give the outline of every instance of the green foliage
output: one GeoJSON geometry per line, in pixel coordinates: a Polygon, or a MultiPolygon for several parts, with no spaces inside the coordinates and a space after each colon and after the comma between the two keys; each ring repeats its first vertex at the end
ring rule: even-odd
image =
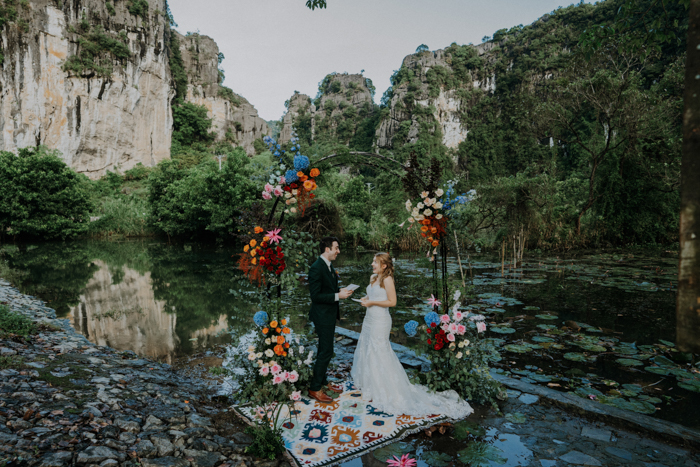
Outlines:
{"type": "Polygon", "coordinates": [[[130,14],[136,16],[140,16],[146,20],[148,16],[149,5],[147,0],[131,0],[127,7],[130,14]]]}
{"type": "Polygon", "coordinates": [[[256,138],[258,139],[254,140],[253,145],[256,155],[260,155],[261,154],[265,151],[267,150],[267,146],[264,143],[261,138],[256,138]]]}
{"type": "Polygon", "coordinates": [[[25,336],[36,333],[36,326],[32,320],[22,314],[11,311],[7,306],[0,304],[0,330],[4,333],[10,333],[25,336]]]}
{"type": "Polygon", "coordinates": [[[105,77],[111,76],[113,71],[112,64],[115,59],[122,63],[131,57],[126,34],[122,31],[117,38],[108,35],[100,25],[92,29],[84,16],[81,24],[81,31],[78,41],[78,54],[70,56],[62,65],[63,70],[76,75],[83,76],[94,74],[105,77]]]}
{"type": "Polygon", "coordinates": [[[43,146],[20,149],[18,155],[8,152],[0,152],[0,191],[3,195],[0,199],[0,232],[12,235],[22,235],[47,239],[56,238],[72,238],[86,231],[88,227],[88,212],[92,208],[87,192],[88,182],[87,178],[74,172],[61,160],[59,151],[52,151],[43,146]]]}
{"type": "Polygon", "coordinates": [[[169,63],[176,93],[174,99],[175,102],[182,102],[186,98],[187,92],[187,75],[185,71],[181,53],[179,41],[175,34],[170,34],[169,63]]]}
{"type": "Polygon", "coordinates": [[[115,9],[112,3],[108,1],[105,4],[107,10],[110,15],[114,16],[116,13],[115,9]]]}
{"type": "Polygon", "coordinates": [[[173,142],[181,146],[191,146],[196,143],[211,143],[214,139],[214,134],[209,132],[212,123],[212,119],[208,118],[206,107],[197,105],[189,102],[185,102],[178,105],[173,106],[173,133],[172,138],[173,142]]]}
{"type": "Polygon", "coordinates": [[[418,46],[415,52],[415,53],[419,53],[423,52],[428,51],[430,50],[428,46],[426,44],[422,44],[418,46]]]}
{"type": "Polygon", "coordinates": [[[201,163],[189,169],[183,168],[177,160],[163,160],[150,175],[148,180],[149,202],[154,227],[170,236],[200,236],[208,232],[218,236],[228,236],[232,234],[241,210],[251,205],[255,195],[255,188],[248,176],[248,158],[242,149],[238,148],[227,155],[227,159],[222,165],[222,170],[218,170],[218,163],[210,160],[201,163]]]}
{"type": "Polygon", "coordinates": [[[230,102],[235,106],[239,107],[242,103],[240,99],[230,88],[220,85],[218,89],[218,96],[228,100],[230,102]]]}
{"type": "Polygon", "coordinates": [[[266,458],[273,460],[285,450],[281,427],[274,430],[266,423],[255,426],[247,427],[245,432],[253,437],[253,441],[246,449],[246,453],[259,458],[266,458]]]}

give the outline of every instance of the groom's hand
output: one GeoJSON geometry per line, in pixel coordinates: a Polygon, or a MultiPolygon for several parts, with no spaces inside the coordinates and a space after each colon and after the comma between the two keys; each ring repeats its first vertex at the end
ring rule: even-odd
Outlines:
{"type": "Polygon", "coordinates": [[[344,289],[340,289],[338,297],[341,299],[345,299],[350,297],[352,295],[353,291],[346,288],[342,288],[344,289]]]}

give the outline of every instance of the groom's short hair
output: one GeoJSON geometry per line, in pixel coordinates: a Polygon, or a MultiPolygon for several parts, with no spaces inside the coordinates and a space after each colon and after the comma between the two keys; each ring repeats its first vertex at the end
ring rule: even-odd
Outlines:
{"type": "Polygon", "coordinates": [[[323,237],[320,241],[320,254],[321,254],[325,253],[325,249],[327,248],[332,249],[333,245],[333,242],[338,242],[339,244],[339,240],[335,237],[331,236],[323,237]]]}

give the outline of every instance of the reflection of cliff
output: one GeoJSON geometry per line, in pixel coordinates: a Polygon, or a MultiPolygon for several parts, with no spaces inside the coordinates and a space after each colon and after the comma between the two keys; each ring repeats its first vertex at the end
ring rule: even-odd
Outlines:
{"type": "Polygon", "coordinates": [[[170,362],[180,341],[175,333],[176,321],[176,313],[165,313],[165,301],[155,300],[150,273],[141,274],[125,266],[119,271],[122,280],[117,284],[112,283],[114,275],[104,263],[98,260],[93,263],[100,268],[90,280],[79,298],[81,304],[71,308],[70,317],[74,328],[86,336],[90,341],[100,345],[106,345],[119,350],[132,350],[141,355],[170,362]]]}

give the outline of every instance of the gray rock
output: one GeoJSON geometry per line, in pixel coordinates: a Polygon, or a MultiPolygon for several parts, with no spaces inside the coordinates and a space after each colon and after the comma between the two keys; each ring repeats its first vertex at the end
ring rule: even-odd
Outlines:
{"type": "Polygon", "coordinates": [[[5,356],[14,355],[18,353],[15,350],[3,347],[0,347],[0,356],[5,356]]]}
{"type": "Polygon", "coordinates": [[[535,395],[529,394],[523,394],[518,397],[518,400],[527,405],[530,405],[536,403],[539,399],[539,397],[535,395]]]}
{"type": "Polygon", "coordinates": [[[22,391],[20,392],[16,392],[11,395],[12,398],[17,400],[26,401],[36,401],[38,398],[36,394],[32,392],[26,391],[22,391]]]}
{"type": "Polygon", "coordinates": [[[116,438],[118,437],[120,433],[120,429],[117,427],[113,425],[109,425],[104,427],[101,431],[101,433],[104,437],[109,438],[116,438]]]}
{"type": "Polygon", "coordinates": [[[203,417],[197,414],[191,414],[187,416],[187,421],[188,427],[209,427],[211,424],[211,420],[205,417],[203,417]]]}
{"type": "Polygon", "coordinates": [[[160,457],[162,458],[146,459],[142,459],[140,464],[144,467],[188,467],[191,465],[190,462],[184,459],[173,457],[160,457]]]}
{"type": "Polygon", "coordinates": [[[119,462],[116,460],[112,459],[108,459],[99,464],[100,466],[101,467],[114,467],[119,465],[119,462]]]}
{"type": "Polygon", "coordinates": [[[114,425],[125,431],[133,433],[139,433],[141,429],[140,425],[134,418],[130,417],[122,417],[114,419],[114,425]]]}
{"type": "Polygon", "coordinates": [[[91,446],[84,451],[79,453],[77,457],[76,463],[81,464],[92,464],[99,463],[107,459],[118,459],[119,455],[113,450],[104,446],[91,446]]]}
{"type": "Polygon", "coordinates": [[[230,435],[237,444],[248,445],[252,444],[253,440],[253,438],[249,435],[245,433],[239,432],[237,432],[230,435]]]}
{"type": "Polygon", "coordinates": [[[219,450],[219,445],[215,442],[202,438],[196,438],[192,444],[191,449],[211,452],[219,450]]]}
{"type": "Polygon", "coordinates": [[[0,444],[9,445],[13,445],[20,439],[18,436],[11,434],[0,432],[0,444]]]}
{"type": "Polygon", "coordinates": [[[160,419],[152,415],[148,415],[146,422],[142,429],[145,431],[161,426],[163,423],[160,419]]]}
{"type": "Polygon", "coordinates": [[[97,417],[102,417],[103,415],[103,413],[101,411],[94,407],[90,406],[87,406],[84,412],[86,412],[90,413],[94,416],[97,417]]]}
{"type": "Polygon", "coordinates": [[[606,451],[611,454],[617,457],[630,461],[633,459],[633,454],[628,451],[620,448],[609,446],[610,447],[606,447],[606,451]]]}
{"type": "Polygon", "coordinates": [[[214,467],[218,466],[221,461],[226,459],[220,453],[216,452],[211,452],[188,449],[184,451],[185,457],[188,460],[192,463],[192,467],[214,467]]]}
{"type": "Polygon", "coordinates": [[[585,454],[578,451],[570,451],[570,452],[560,457],[560,459],[570,464],[579,465],[602,466],[602,463],[598,460],[590,456],[585,454]]]}
{"type": "Polygon", "coordinates": [[[154,457],[157,453],[157,449],[151,441],[146,440],[142,440],[142,441],[138,443],[135,450],[140,457],[154,457]]]}
{"type": "Polygon", "coordinates": [[[153,437],[152,439],[153,445],[157,448],[158,456],[162,457],[169,456],[176,450],[175,446],[168,440],[164,438],[158,437],[153,437]]]}
{"type": "Polygon", "coordinates": [[[126,450],[126,445],[119,442],[113,439],[107,439],[104,441],[104,445],[111,448],[119,451],[123,451],[126,450]]]}
{"type": "Polygon", "coordinates": [[[133,433],[129,432],[124,432],[119,435],[119,441],[129,444],[131,444],[136,441],[136,437],[133,433]]]}
{"type": "Polygon", "coordinates": [[[39,464],[39,467],[62,467],[69,464],[71,461],[74,453],[70,452],[61,451],[59,452],[49,453],[42,458],[39,464]]]}

